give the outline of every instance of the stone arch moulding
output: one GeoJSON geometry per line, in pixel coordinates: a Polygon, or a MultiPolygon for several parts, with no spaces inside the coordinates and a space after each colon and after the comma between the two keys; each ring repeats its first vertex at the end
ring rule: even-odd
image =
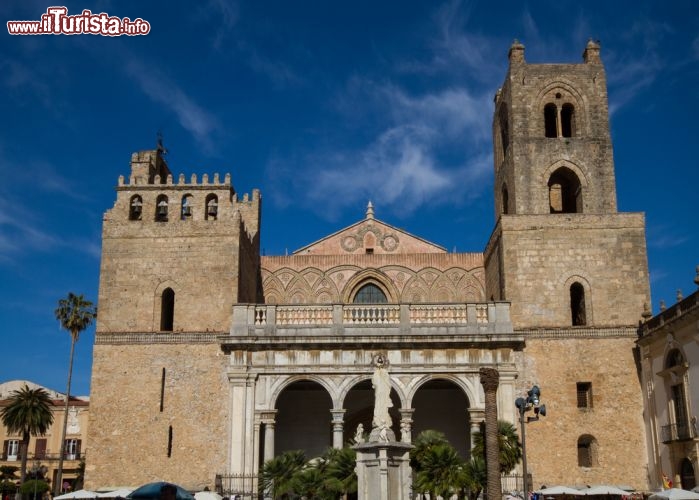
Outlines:
{"type": "Polygon", "coordinates": [[[270,303],[267,297],[277,297],[277,303],[283,299],[284,295],[284,287],[278,277],[274,275],[270,275],[264,279],[262,286],[265,302],[266,303],[270,303]]]}
{"type": "Polygon", "coordinates": [[[267,401],[269,408],[258,408],[258,410],[274,410],[276,407],[276,402],[283,391],[295,382],[308,381],[316,383],[326,391],[332,402],[335,409],[338,392],[334,384],[330,384],[328,380],[320,375],[310,374],[300,374],[298,375],[291,375],[285,378],[276,377],[272,383],[270,389],[269,397],[267,401]]]}
{"type": "Polygon", "coordinates": [[[576,270],[568,276],[563,283],[562,297],[564,297],[566,306],[566,311],[570,306],[570,298],[569,294],[571,285],[576,282],[581,284],[583,288],[585,296],[585,304],[586,326],[594,326],[594,308],[592,291],[592,287],[588,279],[584,277],[584,273],[580,270],[576,270]]]}
{"type": "Polygon", "coordinates": [[[314,295],[307,281],[301,275],[297,273],[290,281],[286,289],[286,298],[288,303],[293,303],[293,299],[296,295],[304,298],[300,303],[314,303],[314,295]]]}
{"type": "Polygon", "coordinates": [[[386,296],[388,303],[397,303],[399,295],[391,280],[386,274],[379,270],[374,268],[370,268],[359,272],[347,282],[342,292],[342,299],[343,303],[348,304],[352,303],[352,299],[358,290],[365,285],[371,283],[379,287],[386,296]]]}
{"type": "Polygon", "coordinates": [[[408,408],[412,408],[412,402],[418,390],[428,382],[436,380],[445,380],[451,382],[460,389],[461,389],[467,399],[468,408],[473,408],[475,402],[479,401],[476,393],[474,393],[474,388],[463,379],[451,374],[429,374],[416,379],[412,383],[407,396],[408,408]]]}
{"type": "Polygon", "coordinates": [[[685,363],[689,363],[689,359],[683,349],[681,345],[676,340],[672,334],[668,334],[663,354],[663,368],[667,368],[667,363],[668,357],[671,352],[675,350],[679,351],[683,358],[685,363]]]}
{"type": "Polygon", "coordinates": [[[160,326],[162,303],[162,293],[168,288],[172,289],[175,294],[175,315],[176,313],[177,295],[183,293],[176,281],[168,279],[160,282],[155,288],[153,298],[153,312],[151,326],[151,331],[157,332],[160,331],[160,326]]]}
{"type": "MultiPolygon", "coordinates": [[[[584,168],[569,160],[558,160],[547,167],[542,173],[540,180],[542,186],[547,185],[552,174],[562,167],[567,168],[573,172],[578,178],[582,189],[585,190],[589,187],[589,181],[584,168]]],[[[583,191],[583,201],[585,198],[585,191],[583,191]]]]}
{"type": "MultiPolygon", "coordinates": [[[[367,381],[371,382],[373,369],[371,367],[372,373],[357,375],[350,377],[345,377],[338,389],[339,392],[337,401],[336,408],[340,409],[344,408],[344,403],[348,395],[355,386],[362,382],[367,381]]],[[[409,408],[406,406],[407,400],[405,389],[391,371],[389,366],[389,374],[391,382],[391,389],[397,394],[402,408],[409,408]]]]}
{"type": "Polygon", "coordinates": [[[558,89],[568,93],[572,96],[572,100],[565,100],[560,103],[571,102],[576,108],[577,122],[580,126],[580,132],[584,131],[585,135],[589,135],[590,131],[589,129],[588,110],[587,100],[585,96],[579,92],[575,84],[569,81],[562,79],[558,79],[550,81],[542,86],[536,97],[537,106],[536,111],[543,118],[544,108],[550,101],[546,99],[547,95],[553,93],[558,89]]]}

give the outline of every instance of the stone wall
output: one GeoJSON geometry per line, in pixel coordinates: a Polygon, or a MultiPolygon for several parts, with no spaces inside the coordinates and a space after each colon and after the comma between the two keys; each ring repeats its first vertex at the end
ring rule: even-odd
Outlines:
{"type": "Polygon", "coordinates": [[[288,257],[262,257],[262,278],[266,303],[334,303],[351,302],[352,293],[367,280],[373,280],[385,289],[389,302],[477,302],[485,300],[485,276],[482,254],[429,253],[425,254],[374,255],[296,255],[288,257]]]}
{"type": "Polygon", "coordinates": [[[636,325],[641,318],[644,304],[650,301],[643,214],[586,215],[582,214],[550,214],[538,216],[503,215],[486,250],[487,260],[494,261],[497,251],[496,242],[501,242],[503,255],[503,290],[487,290],[487,294],[512,303],[511,311],[513,324],[518,328],[572,325],[570,287],[573,282],[579,282],[584,286],[587,322],[588,326],[636,325]]]}
{"type": "Polygon", "coordinates": [[[522,393],[536,382],[542,390],[541,403],[546,404],[547,416],[526,425],[528,471],[533,475],[533,486],[614,484],[628,485],[641,490],[647,489],[647,457],[643,413],[643,403],[638,371],[635,361],[635,331],[629,328],[625,335],[602,330],[587,332],[586,337],[571,338],[571,332],[526,332],[525,364],[521,369],[519,381],[522,393]],[[579,467],[578,461],[577,439],[585,434],[593,436],[596,441],[596,464],[592,467],[579,467]],[[592,389],[592,408],[577,408],[577,382],[590,382],[592,389]]]}
{"type": "Polygon", "coordinates": [[[85,485],[87,489],[109,486],[136,486],[150,481],[163,480],[175,482],[193,490],[200,490],[207,486],[213,490],[215,474],[226,471],[229,438],[229,390],[225,367],[227,359],[221,352],[218,344],[139,344],[123,345],[101,344],[94,345],[91,390],[90,434],[85,485]],[[168,457],[169,431],[171,425],[172,429],[170,452],[168,457]]]}

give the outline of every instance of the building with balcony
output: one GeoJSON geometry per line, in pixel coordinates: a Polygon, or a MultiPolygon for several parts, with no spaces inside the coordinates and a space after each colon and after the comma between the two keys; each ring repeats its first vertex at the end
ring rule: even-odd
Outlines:
{"type": "MultiPolygon", "coordinates": [[[[638,342],[641,352],[642,374],[645,391],[644,398],[648,445],[651,457],[649,465],[653,487],[662,487],[661,477],[665,475],[673,481],[673,486],[691,490],[698,484],[697,477],[699,469],[699,439],[697,419],[699,408],[699,290],[684,299],[678,291],[678,302],[651,318],[642,325],[638,342]]],[[[699,286],[699,268],[695,281],[699,286]]]]}
{"type": "MultiPolygon", "coordinates": [[[[27,450],[27,471],[45,466],[47,471],[44,476],[54,485],[61,452],[61,441],[65,412],[65,394],[38,385],[30,381],[14,380],[0,384],[0,407],[6,406],[13,391],[21,389],[25,384],[31,389],[43,388],[51,397],[51,408],[53,415],[53,423],[44,436],[31,436],[27,450]]],[[[89,396],[71,396],[70,400],[66,430],[62,479],[65,486],[63,489],[72,488],[74,480],[79,476],[80,463],[85,460],[86,440],[89,416],[89,396]]],[[[0,439],[3,444],[0,466],[15,466],[19,469],[21,465],[21,435],[8,433],[6,428],[0,425],[0,439]]],[[[19,481],[19,472],[16,477],[19,481]]]]}
{"type": "MultiPolygon", "coordinates": [[[[483,366],[499,370],[498,416],[517,423],[516,397],[537,383],[550,415],[528,428],[528,462],[533,484],[624,484],[644,490],[649,482],[638,368],[634,353],[638,322],[650,298],[643,213],[618,213],[605,77],[598,44],[589,42],[580,64],[528,64],[521,43],[511,45],[506,81],[495,93],[493,120],[495,198],[493,230],[484,249],[455,253],[376,217],[371,203],[360,220],[283,257],[260,255],[262,196],[258,190],[240,196],[227,175],[174,176],[161,148],[132,154],[130,175],[118,179],[115,204],[104,216],[99,301],[91,387],[90,454],[86,469],[86,488],[95,489],[108,485],[137,485],[156,478],[175,481],[193,489],[215,488],[219,478],[232,478],[253,489],[262,463],[284,451],[302,449],[309,458],[349,442],[361,424],[366,431],[372,428],[373,397],[372,377],[377,359],[387,363],[391,386],[390,423],[396,438],[409,443],[421,430],[441,430],[464,458],[470,455],[472,437],[484,418],[485,402],[478,372],[483,366]]],[[[225,493],[245,493],[230,485],[225,493]]]]}

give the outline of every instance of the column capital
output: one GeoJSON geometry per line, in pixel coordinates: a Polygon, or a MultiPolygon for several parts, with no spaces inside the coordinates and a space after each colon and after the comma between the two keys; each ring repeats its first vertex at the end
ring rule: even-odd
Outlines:
{"type": "Polygon", "coordinates": [[[480,381],[483,386],[485,392],[496,391],[498,387],[499,383],[499,373],[497,369],[485,367],[479,369],[480,381]]]}
{"type": "Polygon", "coordinates": [[[412,416],[415,410],[414,408],[400,408],[399,411],[401,415],[401,420],[410,421],[412,421],[412,416]]]}
{"type": "Polygon", "coordinates": [[[346,411],[345,409],[331,409],[330,411],[332,415],[333,422],[344,422],[344,415],[346,411]]]}
{"type": "Polygon", "coordinates": [[[276,414],[279,412],[275,409],[276,410],[263,410],[256,412],[262,422],[267,425],[268,424],[274,424],[276,419],[276,414]]]}
{"type": "Polygon", "coordinates": [[[484,420],[485,418],[485,410],[482,408],[468,408],[467,411],[469,415],[470,419],[472,423],[478,423],[484,420]]]}

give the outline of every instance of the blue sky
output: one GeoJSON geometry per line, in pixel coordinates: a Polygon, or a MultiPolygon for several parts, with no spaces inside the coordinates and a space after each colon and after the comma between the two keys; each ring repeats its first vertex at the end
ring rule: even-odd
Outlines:
{"type": "MultiPolygon", "coordinates": [[[[128,176],[131,152],[155,147],[157,131],[162,131],[171,169],[176,174],[230,173],[238,193],[260,188],[263,196],[263,251],[268,255],[285,254],[362,218],[369,198],[375,203],[376,217],[454,251],[482,252],[494,224],[491,120],[493,95],[505,77],[508,48],[515,37],[525,44],[527,62],[579,62],[587,39],[599,39],[607,72],[619,211],[645,211],[654,312],[661,298],[672,305],[677,288],[691,294],[699,256],[697,122],[699,107],[699,12],[696,2],[519,2],[239,1],[82,1],[65,3],[71,15],[86,9],[115,16],[146,19],[152,26],[147,36],[15,36],[0,33],[0,325],[3,341],[0,380],[27,379],[64,392],[70,343],[52,315],[58,300],[71,291],[97,300],[102,213],[113,205],[118,175],[128,176]]],[[[83,335],[77,344],[72,393],[88,394],[94,328],[83,335]]],[[[2,26],[8,20],[38,20],[55,1],[26,0],[0,3],[2,26]]]]}

